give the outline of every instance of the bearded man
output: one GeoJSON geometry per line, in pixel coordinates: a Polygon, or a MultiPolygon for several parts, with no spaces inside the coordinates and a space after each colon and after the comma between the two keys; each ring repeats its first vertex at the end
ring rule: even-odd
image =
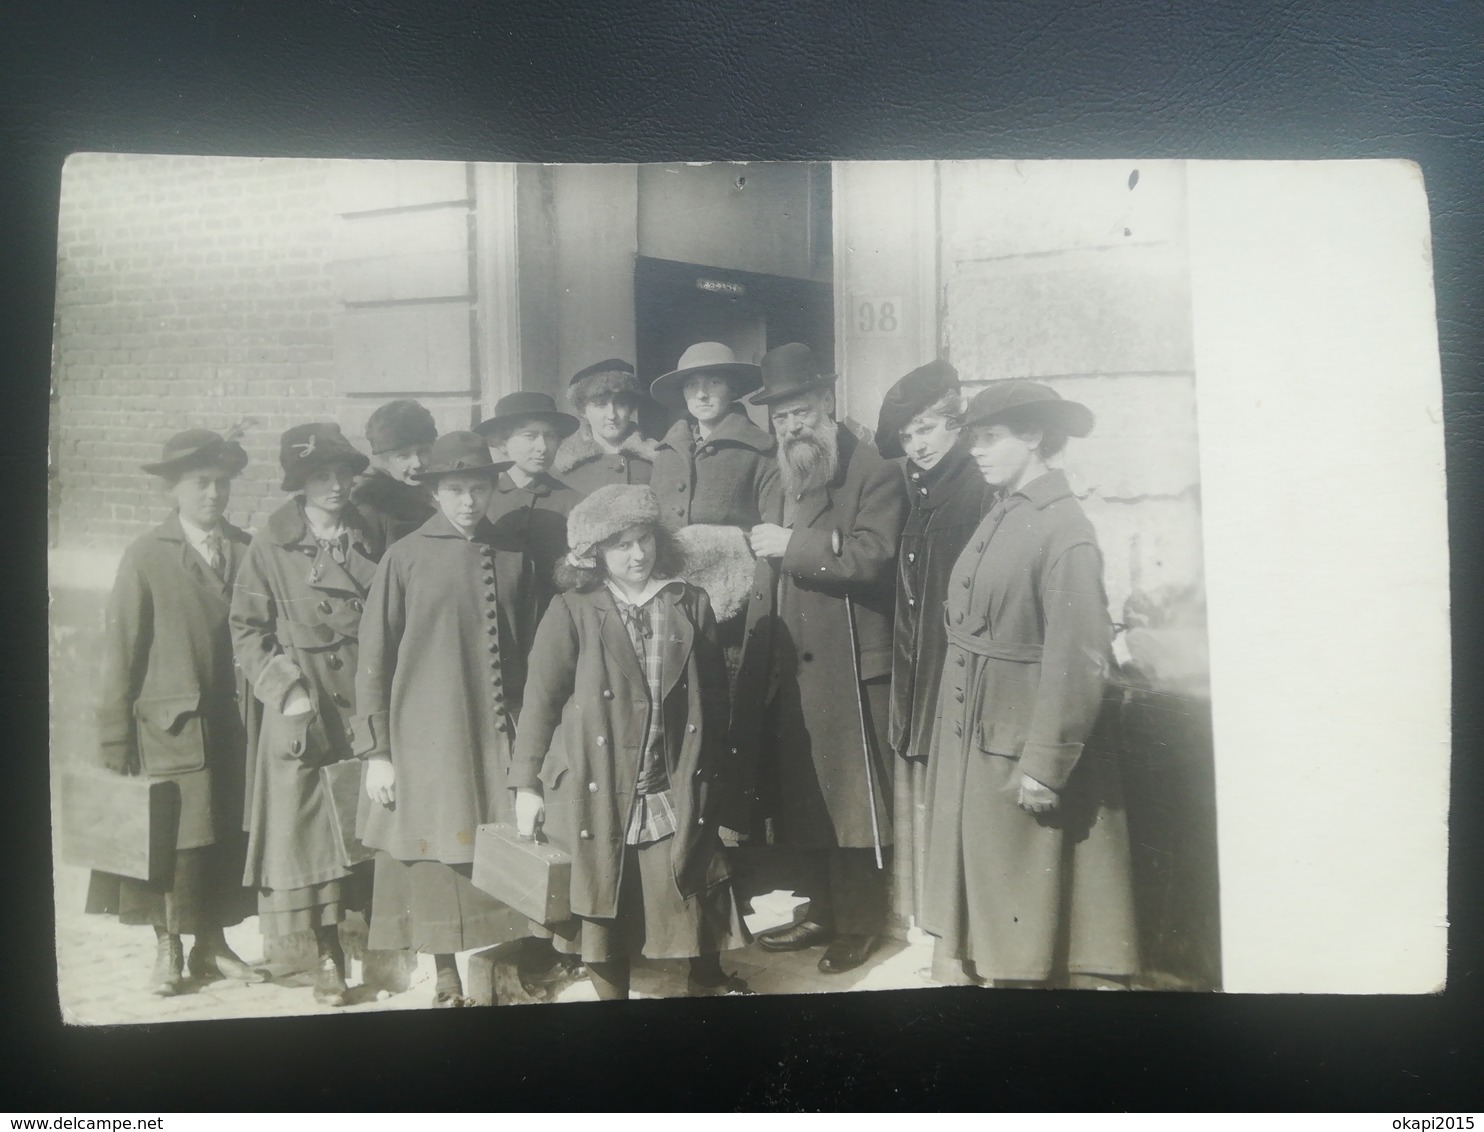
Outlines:
{"type": "Polygon", "coordinates": [[[760,522],[749,534],[753,552],[777,564],[776,612],[757,601],[741,676],[764,688],[760,712],[734,712],[733,735],[741,765],[756,764],[751,777],[761,808],[772,820],[772,843],[794,850],[798,892],[810,900],[802,921],[759,937],[762,947],[774,951],[799,950],[828,943],[818,969],[835,974],[858,967],[875,949],[886,929],[893,763],[887,742],[896,552],[909,505],[900,471],[835,417],[834,375],[822,373],[808,347],[795,343],[772,349],[762,360],[763,386],[751,400],[768,407],[778,442],[778,462],[784,492],[781,522],[760,522]]]}

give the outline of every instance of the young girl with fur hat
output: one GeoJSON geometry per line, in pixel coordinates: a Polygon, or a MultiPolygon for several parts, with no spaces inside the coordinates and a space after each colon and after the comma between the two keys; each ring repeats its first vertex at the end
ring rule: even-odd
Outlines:
{"type": "Polygon", "coordinates": [[[673,539],[660,521],[655,492],[643,485],[608,485],[572,509],[568,522],[569,555],[558,571],[559,593],[543,618],[532,650],[511,774],[518,831],[527,837],[543,826],[572,857],[571,923],[557,928],[557,950],[581,956],[601,999],[627,998],[632,958],[690,958],[690,994],[745,993],[746,985],[720,967],[719,951],[744,945],[748,938],[721,852],[720,829],[735,822],[743,797],[728,779],[725,741],[728,711],[724,663],[708,594],[679,578],[683,562],[673,539]]]}

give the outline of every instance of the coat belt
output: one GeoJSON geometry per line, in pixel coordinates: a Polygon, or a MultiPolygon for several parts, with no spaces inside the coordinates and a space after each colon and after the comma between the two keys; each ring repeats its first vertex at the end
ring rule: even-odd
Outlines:
{"type": "Polygon", "coordinates": [[[947,636],[951,643],[977,656],[1015,663],[1040,663],[1043,655],[1043,646],[1039,644],[1001,641],[963,633],[950,625],[945,625],[947,636]]]}

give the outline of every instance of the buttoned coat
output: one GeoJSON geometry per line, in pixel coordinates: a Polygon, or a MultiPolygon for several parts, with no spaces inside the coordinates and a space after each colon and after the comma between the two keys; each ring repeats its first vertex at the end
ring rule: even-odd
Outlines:
{"type": "MultiPolygon", "coordinates": [[[[552,841],[572,856],[571,907],[576,916],[614,919],[625,852],[624,837],[635,794],[651,704],[645,674],[614,601],[604,585],[560,595],[553,600],[537,634],[515,748],[511,786],[542,789],[546,808],[545,828],[552,841]],[[562,737],[551,744],[559,723],[562,737]]],[[[717,824],[729,824],[732,808],[723,783],[727,710],[724,664],[709,601],[704,591],[677,581],[651,600],[669,606],[661,667],[668,685],[662,697],[666,762],[678,821],[672,858],[676,885],[681,896],[691,896],[706,887],[708,868],[720,846],[717,824]]]]}
{"type": "Polygon", "coordinates": [[[395,770],[395,805],[365,805],[360,840],[403,861],[438,860],[452,865],[472,862],[476,826],[510,817],[510,788],[507,778],[518,701],[510,699],[503,667],[514,659],[522,665],[530,643],[517,637],[517,597],[523,569],[520,547],[497,549],[492,525],[484,519],[468,540],[440,512],[386,552],[372,582],[361,627],[357,690],[357,754],[389,757],[395,770]]]}
{"type": "Polygon", "coordinates": [[[247,824],[249,843],[245,884],[267,889],[294,889],[349,875],[333,821],[331,803],[321,785],[320,766],[353,757],[354,682],[363,605],[381,550],[352,506],[341,518],[353,535],[344,566],[309,533],[301,498],[295,496],[274,512],[253,540],[236,580],[230,618],[237,659],[262,705],[262,720],[255,744],[249,744],[247,824]],[[314,706],[310,713],[289,717],[282,714],[283,697],[301,673],[314,706]]]}
{"type": "MultiPolygon", "coordinates": [[[[583,497],[563,481],[542,472],[524,488],[518,486],[505,470],[498,475],[487,515],[493,526],[495,540],[503,547],[521,547],[525,561],[523,576],[516,601],[518,606],[517,633],[520,641],[531,642],[548,605],[557,591],[553,578],[554,566],[567,553],[566,516],[583,497]]],[[[509,687],[518,691],[520,684],[512,682],[509,687]]]]}
{"type": "Polygon", "coordinates": [[[889,733],[892,749],[905,758],[926,758],[936,711],[940,677],[947,646],[942,617],[952,568],[965,544],[989,508],[993,495],[964,446],[958,445],[925,473],[908,460],[902,465],[910,504],[898,554],[889,733]]]}
{"type": "Polygon", "coordinates": [[[706,439],[697,443],[689,417],[676,421],[656,448],[651,484],[659,503],[661,521],[672,530],[692,524],[721,524],[751,529],[770,513],[779,493],[775,439],[754,424],[741,408],[734,405],[706,439]]]}
{"type": "Polygon", "coordinates": [[[600,487],[612,484],[650,484],[657,444],[635,430],[630,432],[619,445],[620,452],[612,453],[601,447],[593,437],[590,424],[584,420],[578,431],[562,442],[553,465],[553,470],[560,481],[585,498],[600,487]]]}
{"type": "Polygon", "coordinates": [[[436,509],[427,490],[395,479],[380,470],[374,470],[355,484],[350,500],[361,515],[369,534],[384,547],[388,547],[418,528],[432,516],[436,509]]]}
{"type": "Polygon", "coordinates": [[[107,611],[98,714],[100,764],[116,771],[172,779],[179,784],[182,803],[177,848],[198,848],[241,837],[247,686],[234,663],[228,619],[231,583],[246,555],[249,536],[223,521],[226,580],[219,579],[186,539],[177,514],[128,546],[121,561],[107,611]]]}
{"type": "Polygon", "coordinates": [[[1059,470],[1041,475],[994,506],[976,528],[951,571],[945,626],[949,642],[929,760],[931,803],[923,908],[923,927],[946,940],[952,955],[973,959],[981,977],[1043,981],[1061,964],[1073,971],[1123,976],[1138,968],[1128,844],[1115,744],[1099,724],[1114,716],[1109,684],[1112,633],[1096,534],[1059,470]],[[1022,773],[1059,792],[1059,807],[1051,814],[1029,814],[1015,805],[1022,773]]]}
{"type": "Polygon", "coordinates": [[[743,774],[777,820],[777,839],[782,843],[815,848],[866,848],[891,842],[892,764],[884,737],[866,704],[868,745],[863,751],[861,716],[866,697],[859,684],[890,676],[896,553],[908,506],[901,470],[843,425],[836,425],[840,466],[830,482],[793,500],[792,534],[779,567],[774,600],[755,590],[748,606],[748,628],[733,711],[733,741],[743,762],[743,774]],[[765,745],[776,748],[776,781],[758,780],[755,768],[765,745]],[[853,657],[846,599],[853,604],[857,647],[853,657]]]}

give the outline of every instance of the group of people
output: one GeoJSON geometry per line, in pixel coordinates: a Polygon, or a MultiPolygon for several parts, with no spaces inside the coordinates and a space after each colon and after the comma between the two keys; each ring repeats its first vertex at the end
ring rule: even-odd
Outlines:
{"type": "Polygon", "coordinates": [[[436,1006],[465,1004],[455,954],[505,939],[509,912],[471,879],[477,827],[499,821],[571,857],[570,919],[530,926],[525,968],[585,970],[601,998],[626,998],[634,958],[689,959],[689,994],[747,993],[720,955],[752,941],[744,920],[762,853],[808,903],[797,921],[757,937],[768,951],[820,949],[819,970],[840,974],[864,964],[887,933],[892,851],[911,855],[913,918],[935,938],[935,978],[998,985],[1126,985],[1139,966],[1115,743],[1104,741],[1112,636],[1095,533],[1054,461],[1069,438],[1088,435],[1093,415],[1037,382],[997,381],[966,402],[956,371],[937,360],[907,374],[887,393],[874,434],[838,415],[834,377],[803,344],[778,345],[753,365],[718,342],[700,342],[646,389],[629,363],[608,358],[570,379],[570,414],[541,392],[510,393],[475,430],[438,435],[428,410],[408,399],[381,406],[367,422],[368,458],[331,422],[296,425],[281,436],[284,502],[251,538],[225,520],[232,482],[248,461],[237,441],[197,428],[174,436],[146,471],[162,479],[176,512],[125,552],[110,604],[99,722],[105,766],[179,781],[183,805],[173,875],[156,884],[95,873],[88,906],[156,930],[155,992],[177,994],[193,979],[262,977],[228,948],[223,930],[256,911],[265,936],[312,931],[318,946],[314,999],[339,1006],[348,992],[338,926],[351,909],[368,913],[368,947],[433,954],[436,1006]],[[646,397],[668,410],[675,422],[657,442],[638,429],[646,397]],[[919,831],[893,830],[904,809],[920,815],[919,831]],[[772,429],[755,425],[742,400],[762,408],[772,429]]]}

